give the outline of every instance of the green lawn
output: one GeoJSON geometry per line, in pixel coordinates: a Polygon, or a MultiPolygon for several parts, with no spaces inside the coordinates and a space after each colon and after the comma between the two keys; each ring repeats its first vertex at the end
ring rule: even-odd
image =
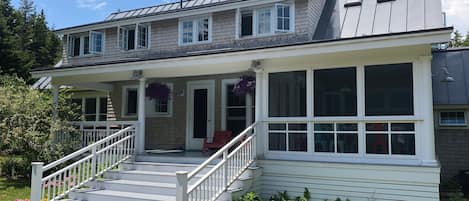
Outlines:
{"type": "MultiPolygon", "coordinates": [[[[16,199],[24,199],[29,198],[30,194],[30,191],[29,182],[24,180],[8,180],[0,175],[0,200],[3,201],[13,201],[16,199]]],[[[2,157],[0,155],[0,162],[2,161],[2,157]]]]}

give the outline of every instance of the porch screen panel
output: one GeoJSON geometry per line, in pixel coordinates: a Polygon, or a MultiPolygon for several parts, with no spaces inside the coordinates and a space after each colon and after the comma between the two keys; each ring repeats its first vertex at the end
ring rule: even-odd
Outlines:
{"type": "Polygon", "coordinates": [[[355,66],[350,68],[327,69],[321,70],[314,70],[314,110],[315,116],[357,116],[357,97],[356,70],[355,66]]]}
{"type": "Polygon", "coordinates": [[[297,71],[293,72],[269,73],[269,117],[306,117],[306,71],[297,71]]]}
{"type": "Polygon", "coordinates": [[[412,63],[405,63],[403,64],[391,64],[387,65],[365,66],[365,112],[367,116],[399,115],[414,115],[413,96],[413,80],[412,63]]]}
{"type": "Polygon", "coordinates": [[[127,94],[127,115],[136,115],[137,113],[137,106],[138,100],[137,89],[128,89],[127,94]]]}
{"type": "Polygon", "coordinates": [[[246,100],[246,96],[238,96],[233,93],[234,84],[231,84],[226,86],[227,87],[226,94],[227,99],[226,112],[226,129],[233,132],[231,134],[236,135],[240,133],[247,127],[246,122],[247,109],[246,100]]]}
{"type": "Polygon", "coordinates": [[[207,137],[207,122],[208,118],[207,113],[208,105],[208,90],[206,89],[198,89],[194,91],[194,107],[193,130],[194,131],[193,136],[194,138],[203,139],[207,137]]]}
{"type": "Polygon", "coordinates": [[[84,114],[86,121],[95,121],[96,119],[97,99],[95,98],[86,98],[85,101],[85,109],[84,114]]]}
{"type": "Polygon", "coordinates": [[[99,121],[106,121],[107,119],[107,98],[103,97],[104,98],[100,98],[99,119],[99,121]]]}

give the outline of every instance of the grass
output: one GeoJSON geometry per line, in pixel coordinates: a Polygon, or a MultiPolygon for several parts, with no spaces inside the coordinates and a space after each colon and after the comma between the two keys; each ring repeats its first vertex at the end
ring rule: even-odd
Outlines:
{"type": "MultiPolygon", "coordinates": [[[[30,194],[30,190],[29,181],[23,179],[13,180],[8,180],[7,178],[0,176],[0,200],[3,201],[13,201],[16,199],[25,199],[29,198],[30,194]]],[[[4,157],[0,156],[0,164],[1,162],[3,158],[4,157]]],[[[0,175],[2,175],[1,173],[0,171],[0,175]]]]}

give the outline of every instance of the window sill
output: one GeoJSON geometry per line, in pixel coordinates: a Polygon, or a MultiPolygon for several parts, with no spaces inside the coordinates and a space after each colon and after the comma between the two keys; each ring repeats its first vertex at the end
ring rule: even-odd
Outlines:
{"type": "Polygon", "coordinates": [[[127,50],[120,49],[120,52],[123,53],[128,53],[137,52],[141,52],[150,50],[150,48],[148,47],[146,48],[142,48],[127,50]]]}
{"type": "Polygon", "coordinates": [[[212,43],[212,40],[211,39],[207,41],[198,42],[186,43],[181,43],[181,41],[178,45],[182,47],[186,46],[199,45],[208,44],[212,43]]]}
{"type": "Polygon", "coordinates": [[[147,117],[152,118],[172,118],[173,116],[172,114],[164,113],[158,114],[154,113],[156,114],[147,114],[146,118],[147,117]]]}
{"type": "Polygon", "coordinates": [[[87,58],[100,57],[104,55],[103,53],[99,53],[95,54],[90,54],[79,56],[68,56],[69,59],[76,59],[87,58]]]}
{"type": "Polygon", "coordinates": [[[246,36],[240,36],[235,40],[240,40],[262,38],[266,38],[276,36],[292,35],[296,32],[294,31],[281,31],[272,33],[258,35],[246,36]]]}

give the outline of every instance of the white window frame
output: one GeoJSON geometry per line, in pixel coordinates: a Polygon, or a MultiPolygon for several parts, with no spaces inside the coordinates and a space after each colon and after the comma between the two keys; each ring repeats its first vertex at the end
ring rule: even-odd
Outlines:
{"type": "MultiPolygon", "coordinates": [[[[221,120],[221,129],[226,131],[227,127],[227,113],[228,105],[227,107],[228,101],[227,92],[227,86],[230,85],[235,84],[241,79],[226,79],[222,80],[222,99],[221,120]]],[[[252,113],[255,108],[252,95],[248,94],[246,96],[246,107],[245,105],[246,113],[246,128],[252,124],[253,120],[253,118],[252,113]]]]}
{"type": "Polygon", "coordinates": [[[276,34],[293,33],[295,32],[295,5],[294,1],[287,1],[287,2],[271,4],[267,6],[262,6],[246,8],[236,9],[236,39],[244,38],[257,37],[267,36],[271,36],[276,34]],[[277,21],[277,6],[290,6],[290,30],[278,30],[277,21]],[[258,12],[265,9],[270,9],[271,13],[271,28],[270,32],[262,34],[258,34],[258,12]],[[251,36],[241,36],[242,30],[242,13],[248,11],[252,11],[253,17],[252,30],[253,32],[251,36]]]}
{"type": "Polygon", "coordinates": [[[72,57],[73,58],[91,56],[104,54],[105,49],[105,45],[106,35],[104,31],[88,31],[88,32],[77,34],[72,34],[68,35],[68,41],[67,39],[68,45],[68,57],[72,57]],[[92,35],[94,34],[99,34],[102,36],[101,47],[101,52],[93,51],[95,44],[93,44],[92,39],[92,35]],[[78,56],[73,56],[74,54],[74,44],[75,40],[74,39],[79,37],[80,39],[80,51],[78,56]],[[89,38],[88,44],[89,46],[89,53],[85,54],[84,50],[85,44],[85,40],[83,39],[88,36],[89,38]]]}
{"type": "Polygon", "coordinates": [[[117,47],[122,51],[128,52],[129,51],[133,51],[150,49],[151,47],[151,31],[152,33],[151,23],[145,23],[139,24],[141,23],[135,23],[137,24],[123,25],[119,25],[117,28],[117,47]],[[134,49],[128,49],[128,43],[126,47],[124,45],[126,42],[127,44],[127,40],[122,40],[125,38],[121,38],[121,29],[125,31],[129,30],[130,26],[131,27],[135,30],[134,45],[134,49]],[[147,46],[145,47],[140,47],[139,43],[140,35],[140,31],[139,27],[141,26],[146,26],[147,28],[147,46]]]}
{"type": "Polygon", "coordinates": [[[127,106],[128,100],[128,95],[127,93],[129,89],[135,89],[137,92],[137,98],[138,96],[138,85],[127,85],[122,87],[122,99],[121,112],[121,116],[125,118],[133,117],[137,117],[138,113],[138,100],[137,103],[137,110],[135,114],[128,114],[128,110],[127,106]]]}
{"type": "Polygon", "coordinates": [[[147,106],[146,110],[147,116],[154,117],[172,117],[173,115],[173,97],[174,99],[173,92],[174,87],[173,83],[162,83],[166,85],[167,85],[170,90],[169,99],[168,98],[167,108],[167,112],[158,112],[150,110],[149,107],[153,107],[156,103],[155,100],[151,100],[150,98],[146,97],[146,106],[147,106]]]}
{"type": "Polygon", "coordinates": [[[438,112],[439,118],[439,125],[442,127],[456,127],[467,126],[467,115],[465,110],[443,110],[438,112]],[[454,112],[462,112],[464,115],[464,124],[459,124],[443,123],[442,120],[442,113],[446,113],[445,112],[453,113],[454,112]]]}
{"type": "Polygon", "coordinates": [[[97,122],[101,121],[99,119],[100,115],[104,115],[108,116],[108,113],[104,114],[105,113],[100,113],[100,106],[101,98],[105,98],[108,99],[108,97],[106,96],[99,95],[95,96],[91,95],[86,96],[72,97],[72,99],[77,99],[81,100],[81,111],[84,117],[85,115],[86,99],[95,98],[96,100],[96,106],[95,117],[95,121],[86,121],[86,118],[85,121],[88,122],[97,122]]]}
{"type": "Polygon", "coordinates": [[[184,18],[180,18],[178,24],[178,42],[179,46],[191,45],[198,44],[211,43],[212,41],[212,31],[213,21],[211,13],[210,15],[199,16],[193,17],[184,18]],[[198,20],[208,19],[208,40],[204,41],[199,41],[198,38],[198,20]],[[184,43],[183,40],[183,23],[186,22],[192,22],[192,42],[188,42],[184,43]]]}

